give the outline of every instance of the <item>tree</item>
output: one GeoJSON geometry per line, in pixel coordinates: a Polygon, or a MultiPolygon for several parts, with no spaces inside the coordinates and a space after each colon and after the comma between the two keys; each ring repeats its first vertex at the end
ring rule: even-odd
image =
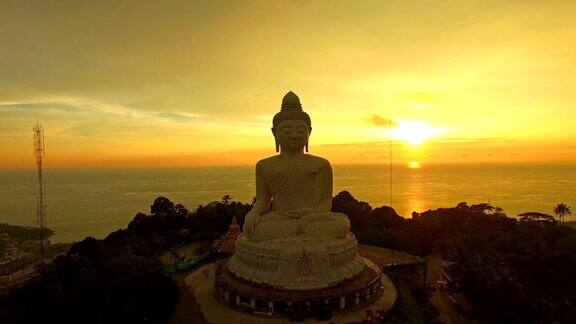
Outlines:
{"type": "Polygon", "coordinates": [[[224,195],[221,199],[222,203],[225,203],[223,204],[228,205],[233,198],[232,196],[228,195],[224,195]]]}
{"type": "Polygon", "coordinates": [[[154,215],[167,215],[173,212],[175,207],[173,203],[167,198],[162,196],[160,196],[155,199],[153,203],[150,207],[151,214],[154,215]]]}
{"type": "Polygon", "coordinates": [[[529,221],[548,223],[554,223],[555,221],[554,217],[550,215],[538,212],[528,212],[520,214],[517,216],[521,216],[520,221],[525,222],[531,222],[529,221]]]}
{"type": "Polygon", "coordinates": [[[489,213],[494,212],[495,209],[496,208],[487,203],[481,203],[479,204],[475,204],[470,206],[469,209],[472,212],[481,214],[485,214],[489,213]]]}
{"type": "Polygon", "coordinates": [[[185,226],[186,218],[190,216],[191,214],[189,210],[183,205],[181,204],[176,204],[174,207],[174,213],[175,227],[176,229],[180,229],[184,227],[185,226]]]}
{"type": "Polygon", "coordinates": [[[573,214],[572,213],[571,208],[567,205],[565,203],[561,203],[557,205],[556,205],[553,210],[556,215],[558,216],[559,220],[559,221],[564,222],[564,216],[573,214]]]}
{"type": "Polygon", "coordinates": [[[457,204],[456,208],[458,209],[462,209],[467,210],[469,207],[467,203],[468,202],[461,202],[457,204]]]}
{"type": "Polygon", "coordinates": [[[89,237],[80,242],[74,243],[68,252],[55,258],[52,263],[42,265],[37,279],[28,282],[21,287],[12,290],[0,299],[0,317],[3,323],[37,323],[42,322],[53,323],[141,323],[145,322],[156,323],[161,322],[173,312],[180,299],[180,290],[176,282],[164,272],[158,259],[146,250],[140,249],[147,242],[127,231],[121,230],[109,235],[105,240],[99,240],[89,237]]]}
{"type": "Polygon", "coordinates": [[[507,216],[504,211],[501,207],[495,207],[493,211],[494,213],[494,215],[498,216],[505,217],[507,216]]]}

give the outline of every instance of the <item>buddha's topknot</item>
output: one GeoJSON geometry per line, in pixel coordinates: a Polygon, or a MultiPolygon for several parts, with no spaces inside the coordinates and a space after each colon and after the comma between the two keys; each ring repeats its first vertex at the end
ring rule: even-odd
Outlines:
{"type": "Polygon", "coordinates": [[[302,110],[302,108],[299,97],[293,92],[289,91],[283,98],[281,107],[281,111],[276,114],[273,119],[273,127],[275,127],[285,120],[290,119],[297,119],[305,121],[311,129],[311,120],[308,114],[302,110]]]}

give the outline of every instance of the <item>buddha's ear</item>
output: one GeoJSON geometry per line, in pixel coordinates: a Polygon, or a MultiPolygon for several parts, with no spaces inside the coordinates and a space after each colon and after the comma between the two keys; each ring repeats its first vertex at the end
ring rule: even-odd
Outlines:
{"type": "Polygon", "coordinates": [[[271,130],[275,139],[275,149],[277,153],[280,152],[280,146],[276,138],[275,129],[275,127],[272,127],[271,130]]]}

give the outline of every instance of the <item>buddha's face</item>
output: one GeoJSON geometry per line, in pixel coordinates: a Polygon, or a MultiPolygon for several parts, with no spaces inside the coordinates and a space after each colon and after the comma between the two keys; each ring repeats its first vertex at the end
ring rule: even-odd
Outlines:
{"type": "Polygon", "coordinates": [[[296,151],[302,151],[308,140],[311,130],[306,122],[302,120],[296,119],[289,119],[283,121],[275,127],[272,128],[272,131],[278,144],[279,144],[281,148],[285,150],[296,151]]]}

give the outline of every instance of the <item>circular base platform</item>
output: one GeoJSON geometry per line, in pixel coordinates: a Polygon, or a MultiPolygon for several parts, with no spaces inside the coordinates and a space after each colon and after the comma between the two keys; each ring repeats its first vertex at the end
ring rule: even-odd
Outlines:
{"type": "Polygon", "coordinates": [[[218,265],[215,276],[216,288],[216,297],[221,304],[239,311],[270,317],[286,317],[301,319],[309,316],[324,317],[330,318],[331,314],[355,311],[377,300],[383,294],[382,271],[379,266],[367,258],[363,258],[366,266],[360,274],[335,286],[326,288],[309,290],[282,290],[249,282],[233,275],[227,268],[227,260],[223,261],[218,265]]]}

